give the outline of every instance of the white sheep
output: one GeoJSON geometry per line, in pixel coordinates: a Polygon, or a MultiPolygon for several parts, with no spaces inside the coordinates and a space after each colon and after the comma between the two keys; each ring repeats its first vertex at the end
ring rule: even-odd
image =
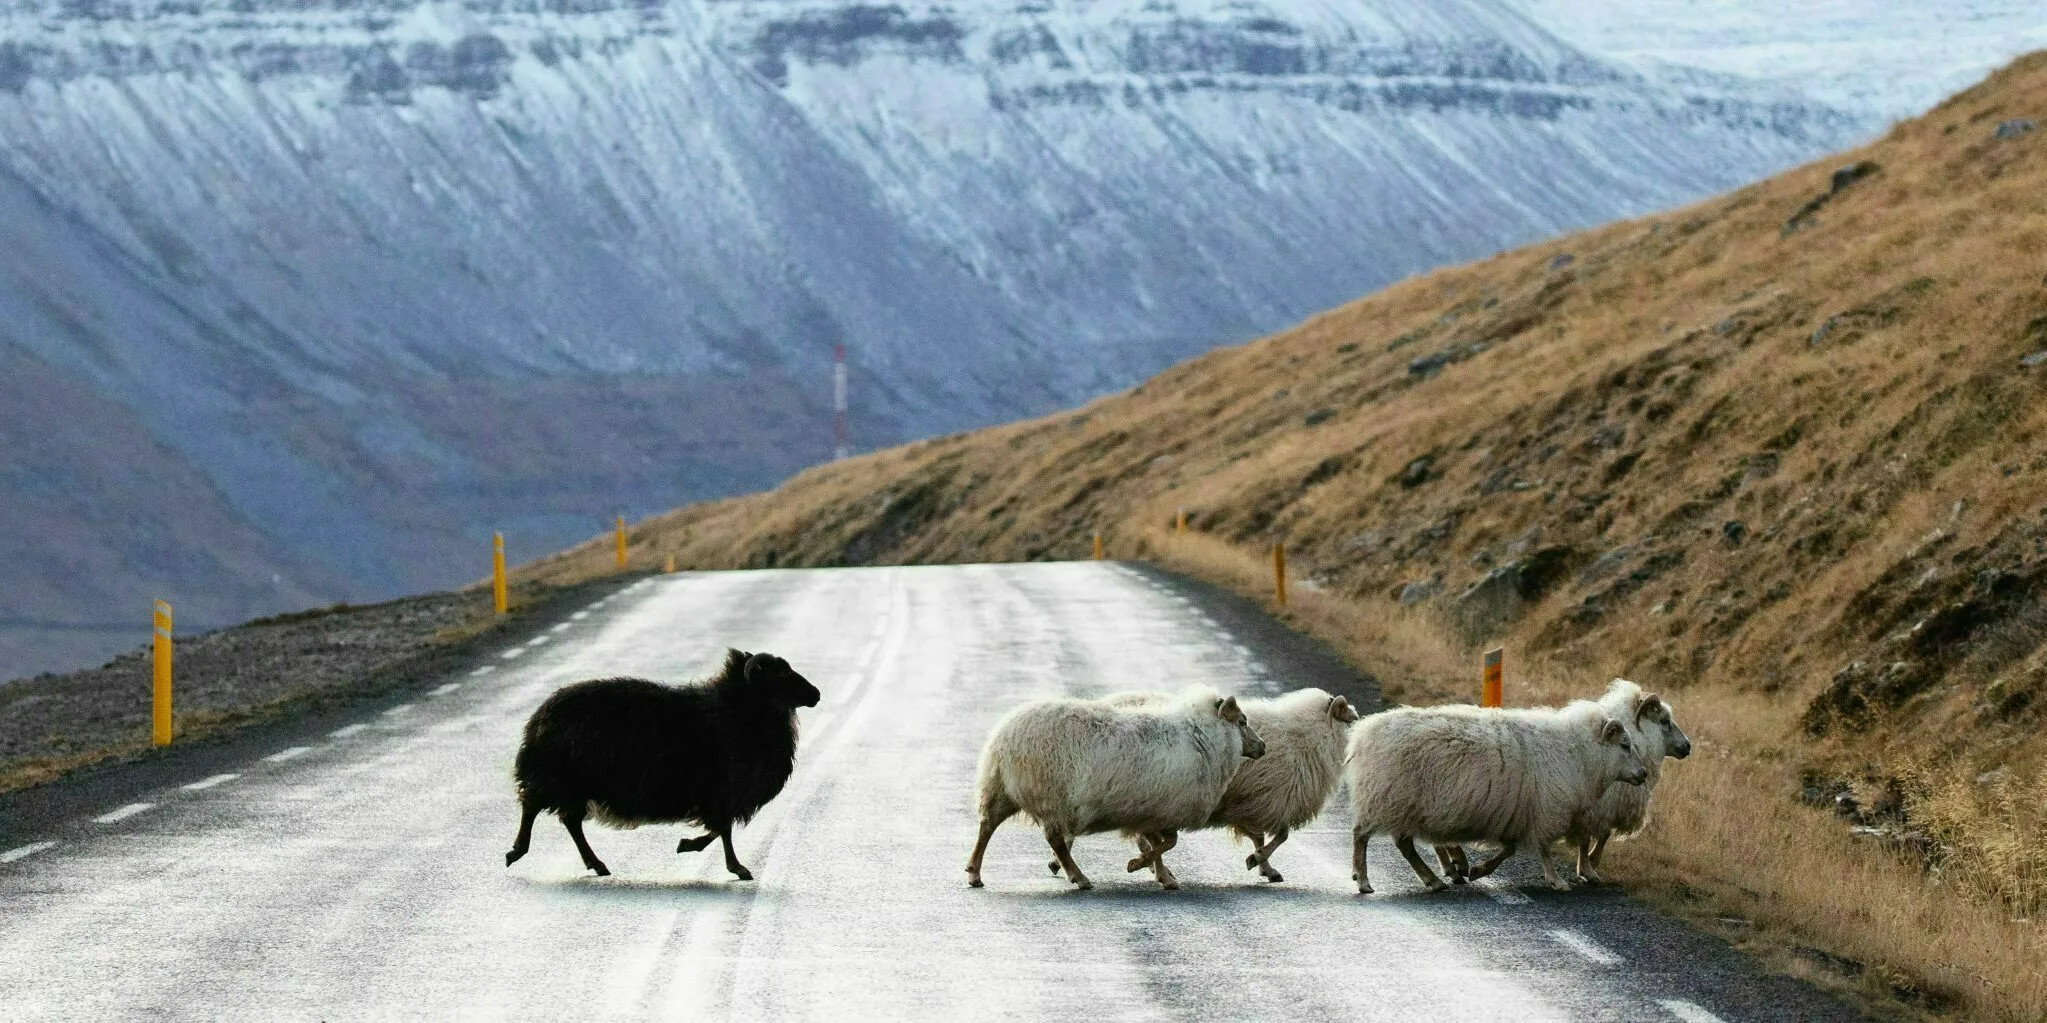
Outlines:
{"type": "MultiPolygon", "coordinates": [[[[1269,863],[1270,854],[1289,838],[1290,831],[1315,818],[1339,782],[1349,726],[1359,715],[1346,699],[1317,688],[1305,688],[1274,699],[1243,700],[1241,706],[1247,719],[1265,744],[1265,756],[1244,765],[1232,779],[1206,826],[1230,828],[1234,833],[1250,839],[1255,850],[1245,858],[1246,869],[1256,869],[1271,883],[1285,880],[1269,863]]],[[[1105,698],[1120,705],[1137,705],[1166,698],[1164,694],[1126,693],[1105,698]]],[[[1140,837],[1141,855],[1128,864],[1132,871],[1148,864],[1157,841],[1140,837]]]]}
{"type": "MultiPolygon", "coordinates": [[[[980,867],[990,838],[1001,823],[1021,811],[1041,825],[1047,841],[1071,882],[1084,890],[1093,886],[1071,858],[1070,842],[1078,836],[1109,831],[1162,837],[1161,853],[1176,841],[1178,829],[1204,826],[1243,759],[1262,756],[1263,745],[1235,700],[1205,687],[1191,687],[1172,698],[1140,706],[1118,706],[1103,700],[1043,699],[1016,707],[996,724],[982,752],[979,773],[979,834],[966,869],[971,887],[981,887],[980,867]]],[[[1151,863],[1159,883],[1177,889],[1177,881],[1154,852],[1151,863]]]]}
{"type": "Polygon", "coordinates": [[[1609,839],[1630,837],[1645,827],[1651,795],[1660,778],[1663,757],[1683,759],[1692,751],[1689,737],[1676,725],[1669,705],[1656,693],[1643,693],[1638,683],[1615,677],[1596,705],[1608,715],[1623,723],[1648,776],[1641,785],[1610,785],[1595,803],[1581,810],[1565,837],[1577,848],[1577,873],[1587,881],[1602,882],[1596,871],[1609,839]]]}
{"type": "MultiPolygon", "coordinates": [[[[1655,693],[1644,694],[1638,684],[1616,677],[1598,701],[1575,701],[1571,706],[1597,707],[1624,725],[1648,775],[1642,785],[1610,785],[1597,801],[1579,810],[1564,838],[1576,852],[1576,866],[1578,877],[1593,883],[1603,883],[1596,870],[1609,839],[1630,837],[1645,827],[1651,795],[1660,778],[1663,757],[1687,758],[1692,747],[1687,735],[1677,726],[1668,703],[1655,693]]],[[[1461,883],[1468,877],[1468,861],[1461,847],[1440,845],[1435,850],[1446,874],[1461,883]]]]}
{"type": "Polygon", "coordinates": [[[1616,781],[1639,786],[1648,776],[1623,725],[1591,705],[1581,704],[1561,709],[1500,709],[1459,706],[1397,709],[1368,717],[1352,730],[1346,773],[1352,796],[1354,877],[1361,893],[1371,893],[1365,857],[1370,836],[1388,832],[1418,877],[1432,891],[1446,887],[1414,850],[1417,837],[1440,845],[1484,841],[1500,843],[1499,853],[1470,872],[1472,878],[1486,877],[1522,845],[1531,845],[1541,856],[1545,877],[1553,889],[1568,890],[1551,861],[1550,848],[1570,830],[1574,817],[1616,781]]]}

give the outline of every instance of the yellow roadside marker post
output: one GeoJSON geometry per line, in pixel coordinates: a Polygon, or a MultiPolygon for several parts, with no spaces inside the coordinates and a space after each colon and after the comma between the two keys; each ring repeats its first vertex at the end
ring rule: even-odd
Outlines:
{"type": "Polygon", "coordinates": [[[674,555],[670,554],[666,558],[664,562],[664,572],[668,573],[672,573],[676,571],[676,561],[674,555]]]}
{"type": "Polygon", "coordinates": [[[1277,604],[1282,607],[1286,606],[1287,600],[1286,564],[1284,544],[1280,542],[1275,542],[1272,549],[1272,557],[1275,582],[1275,592],[1277,604]]]}
{"type": "Polygon", "coordinates": [[[171,691],[173,644],[173,627],[172,606],[158,598],[154,608],[152,737],[154,746],[168,746],[172,740],[172,702],[171,691]]]}
{"type": "Polygon", "coordinates": [[[1184,535],[1186,531],[1186,510],[1183,508],[1179,508],[1176,513],[1175,528],[1175,534],[1184,535]]]}
{"type": "Polygon", "coordinates": [[[501,533],[493,533],[493,592],[495,613],[502,615],[508,611],[508,594],[505,563],[504,540],[501,533]]]}
{"type": "Polygon", "coordinates": [[[1101,534],[1098,532],[1093,535],[1093,560],[1103,560],[1104,556],[1103,540],[1101,534]]]}
{"type": "Polygon", "coordinates": [[[627,566],[627,540],[624,519],[622,515],[616,518],[615,531],[616,563],[618,570],[624,570],[627,566]]]}
{"type": "Polygon", "coordinates": [[[1503,648],[1495,648],[1484,652],[1482,688],[1480,705],[1484,707],[1503,707],[1503,648]]]}

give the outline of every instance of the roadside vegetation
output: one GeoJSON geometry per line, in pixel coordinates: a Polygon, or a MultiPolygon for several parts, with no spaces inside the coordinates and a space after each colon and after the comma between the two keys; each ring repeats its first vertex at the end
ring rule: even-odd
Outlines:
{"type": "MultiPolygon", "coordinates": [[[[636,563],[728,568],[1082,558],[1100,532],[1112,557],[1145,557],[1253,593],[1269,588],[1265,550],[1284,540],[1299,581],[1289,619],[1336,644],[1404,703],[1472,699],[1479,649],[1506,644],[1512,701],[1559,702],[1622,674],[1668,694],[1702,751],[1666,776],[1651,832],[1608,858],[1627,885],[1795,971],[1881,999],[1885,1011],[2020,1021],[2047,1017],[2047,535],[2047,54],[2037,52],[1870,145],[1689,208],[1619,223],[1412,279],[1259,342],[1216,351],[1076,411],[892,449],[810,470],[773,493],[677,509],[631,530],[636,563]],[[1184,509],[1191,535],[1168,531],[1184,509]]],[[[607,539],[524,567],[525,579],[570,582],[610,571],[607,539]]]]}

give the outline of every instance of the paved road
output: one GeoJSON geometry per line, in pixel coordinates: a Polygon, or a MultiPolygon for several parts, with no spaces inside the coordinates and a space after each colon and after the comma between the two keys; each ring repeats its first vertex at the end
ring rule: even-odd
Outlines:
{"type": "Polygon", "coordinates": [[[1857,1018],[1805,986],[1759,975],[1734,954],[1605,890],[1551,894],[1526,862],[1485,889],[1424,895],[1390,848],[1374,848],[1381,895],[1357,897],[1348,878],[1346,824],[1325,817],[1275,857],[1288,882],[1270,887],[1240,867],[1244,850],[1217,833],[1187,836],[1171,861],[1186,888],[1173,893],[1113,867],[1129,854],[1111,835],[1081,840],[1075,852],[1100,886],[1085,894],[1046,874],[1043,840],[1020,821],[999,833],[986,861],[986,890],[967,889],[961,869],[974,833],[971,791],[977,746],[1001,710],[1028,696],[1206,683],[1253,694],[1309,683],[1359,692],[1360,683],[1318,651],[1203,589],[1123,565],[1075,564],[697,574],[652,578],[603,601],[414,701],[359,713],[356,723],[275,743],[102,805],[0,836],[0,1014],[6,1020],[201,1019],[854,1019],[1809,1020],[1857,1018]],[[690,678],[713,667],[725,645],[783,653],[824,691],[823,703],[804,714],[799,767],[782,797],[738,837],[756,883],[728,882],[716,852],[676,856],[676,827],[590,833],[614,877],[587,877],[559,825],[544,817],[525,861],[502,866],[517,820],[507,775],[519,724],[553,687],[598,673],[690,678]]]}

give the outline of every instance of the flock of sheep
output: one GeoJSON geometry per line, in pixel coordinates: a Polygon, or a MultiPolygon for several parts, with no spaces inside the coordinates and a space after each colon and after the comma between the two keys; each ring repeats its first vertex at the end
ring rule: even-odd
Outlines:
{"type": "Polygon", "coordinates": [[[1458,883],[1488,875],[1520,847],[1536,850],[1552,888],[1569,889],[1552,859],[1553,847],[1568,840],[1577,852],[1576,875],[1592,882],[1608,840],[1640,830],[1663,757],[1686,757],[1691,747],[1664,700],[1617,678],[1600,699],[1576,701],[1562,708],[1504,709],[1457,706],[1393,709],[1362,720],[1343,697],[1308,688],[1271,700],[1240,700],[1199,685],[1174,693],[1126,693],[1095,700],[1044,699],[1013,708],[995,727],[980,757],[978,792],[979,832],[966,869],[970,886],[980,887],[983,858],[993,833],[1019,812],[1040,824],[1055,858],[1049,866],[1084,890],[1093,885],[1072,858],[1071,843],[1077,836],[1114,831],[1134,840],[1139,851],[1126,870],[1150,869],[1165,888],[1179,887],[1163,859],[1182,831],[1225,826],[1253,843],[1245,864],[1272,882],[1283,880],[1270,858],[1288,834],[1318,815],[1341,779],[1347,782],[1353,811],[1353,877],[1362,893],[1371,893],[1365,853],[1371,836],[1386,833],[1430,891],[1447,886],[1416,851],[1416,840],[1431,842],[1442,868],[1458,883]],[[1469,867],[1463,843],[1496,843],[1493,857],[1469,867]]]}
{"type": "MultiPolygon", "coordinates": [[[[1093,884],[1072,857],[1071,842],[1082,835],[1119,831],[1138,845],[1127,871],[1150,869],[1163,887],[1179,887],[1164,858],[1182,831],[1225,826],[1253,843],[1245,864],[1273,883],[1283,880],[1270,858],[1291,832],[1318,816],[1341,780],[1347,781],[1353,814],[1353,875],[1361,893],[1371,893],[1365,851],[1373,834],[1388,835],[1429,890],[1446,887],[1414,846],[1427,841],[1453,882],[1483,878],[1523,846],[1539,853],[1550,886],[1568,889],[1552,860],[1553,846],[1568,840],[1577,851],[1576,874],[1591,882],[1608,839],[1641,829],[1663,757],[1686,757],[1691,747],[1664,700],[1618,678],[1601,697],[1553,709],[1401,708],[1361,718],[1347,700],[1312,687],[1267,700],[1240,700],[1200,685],[1172,693],[1123,693],[1100,699],[1042,699],[1015,707],[997,723],[981,754],[978,776],[979,832],[966,869],[970,886],[980,887],[983,857],[997,827],[1020,812],[1040,824],[1053,854],[1050,869],[1084,890],[1093,884]],[[1464,843],[1497,844],[1498,852],[1474,867],[1467,864],[1464,843]]],[[[507,866],[527,853],[536,816],[549,811],[563,821],[587,869],[608,875],[582,830],[588,817],[616,827],[688,822],[707,831],[678,843],[678,854],[720,842],[729,872],[743,881],[752,877],[733,851],[732,832],[780,792],[792,772],[797,744],[796,709],[817,705],[819,691],[779,656],[732,650],[719,674],[696,685],[670,686],[633,678],[598,679],[567,686],[550,696],[528,720],[514,769],[522,816],[507,866]]]]}

